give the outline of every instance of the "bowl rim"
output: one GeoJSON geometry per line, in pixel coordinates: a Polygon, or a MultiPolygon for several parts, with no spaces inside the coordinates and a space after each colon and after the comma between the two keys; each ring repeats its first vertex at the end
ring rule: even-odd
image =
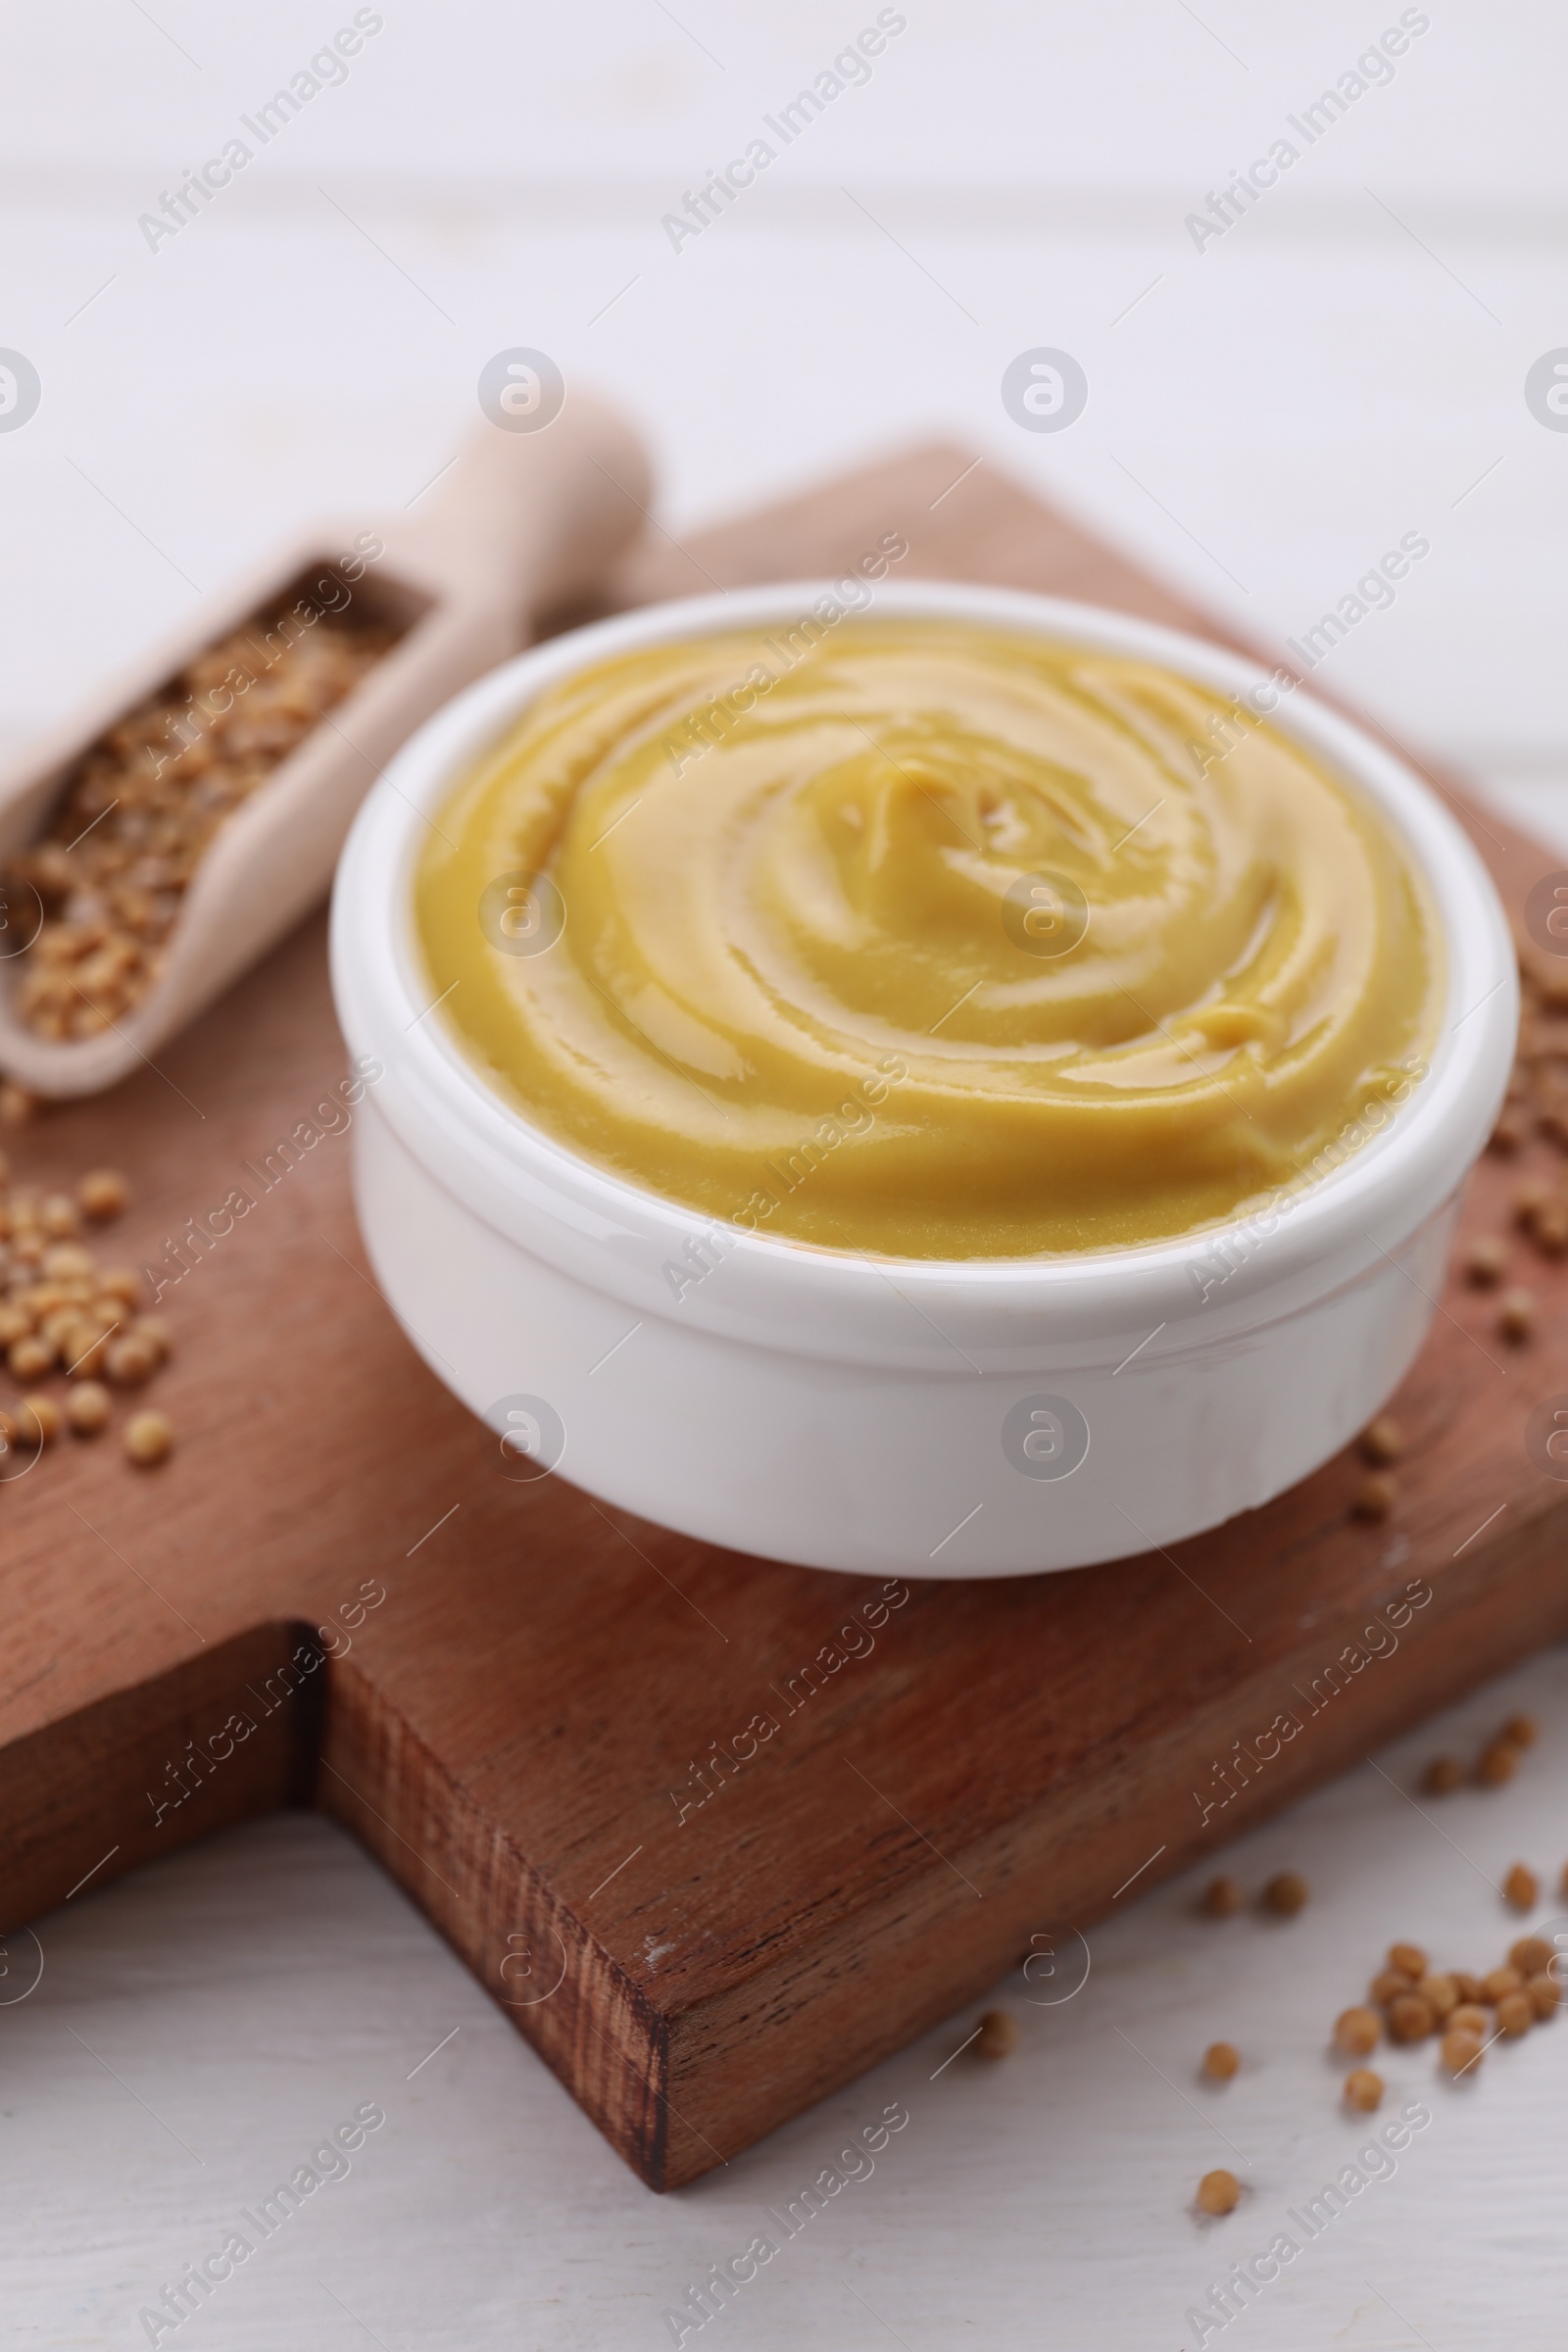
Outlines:
{"type": "MultiPolygon", "coordinates": [[[[592,622],[518,655],[459,693],[401,748],[361,806],[339,865],[332,914],[333,986],[351,1046],[368,1032],[389,1045],[426,1108],[456,1122],[495,1170],[509,1164],[538,1206],[541,1191],[568,1208],[568,1222],[675,1249],[722,1230],[730,1262],[774,1287],[780,1275],[802,1295],[876,1298],[894,1269],[902,1286],[986,1304],[1096,1298],[1123,1312],[1198,1286],[1195,1272],[1261,1216],[1255,1207],[1179,1237],[1032,1257],[917,1258],[844,1250],[743,1229],[601,1167],[546,1132],[493,1089],[444,1025],[431,1019],[414,925],[411,880],[420,832],[457,782],[539,694],[584,667],[663,642],[801,620],[823,596],[841,603],[844,580],[808,578],[677,600],[592,622]]],[[[1005,627],[1089,650],[1148,659],[1237,699],[1292,678],[1267,719],[1327,763],[1391,824],[1422,875],[1441,925],[1446,964],[1445,1001],[1426,1077],[1383,1128],[1332,1171],[1292,1192],[1266,1248],[1241,1270],[1237,1298],[1294,1277],[1314,1259],[1338,1258],[1359,1232],[1375,1251],[1398,1245],[1450,1194],[1484,1145],[1505,1089],[1517,1017],[1517,974],[1511,934],[1487,869],[1457,821],[1414,770],[1282,666],[1123,612],[1022,591],[942,581],[882,581],[846,622],[913,618],[1005,627]]],[[[386,1104],[409,1142],[409,1122],[386,1104]]]]}

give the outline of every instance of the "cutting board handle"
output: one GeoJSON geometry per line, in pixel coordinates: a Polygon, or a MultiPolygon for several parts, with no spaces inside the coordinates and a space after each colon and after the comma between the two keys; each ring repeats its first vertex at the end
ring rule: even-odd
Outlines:
{"type": "Polygon", "coordinates": [[[491,423],[480,424],[427,494],[426,512],[416,511],[395,535],[469,598],[479,593],[511,612],[525,636],[540,612],[568,605],[602,580],[608,564],[636,536],[653,496],[648,456],[630,426],[614,409],[587,392],[569,391],[561,412],[543,428],[513,431],[491,423]]]}

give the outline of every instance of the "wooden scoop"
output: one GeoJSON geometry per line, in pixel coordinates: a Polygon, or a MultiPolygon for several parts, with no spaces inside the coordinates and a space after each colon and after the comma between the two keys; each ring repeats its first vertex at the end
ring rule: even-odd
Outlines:
{"type": "Polygon", "coordinates": [[[350,597],[363,617],[402,633],[213,836],[192,874],[167,941],[165,967],[145,995],[96,1036],[63,1044],[40,1038],[18,1016],[13,990],[39,914],[31,892],[0,893],[0,1069],[28,1092],[56,1098],[94,1094],[144,1064],[323,896],[356,807],[392,753],[424,718],[469,681],[528,643],[540,614],[588,591],[638,530],[651,493],[648,460],[628,425],[609,409],[576,394],[546,428],[527,432],[486,425],[428,491],[428,510],[362,529],[362,521],[309,531],[194,614],[74,719],[0,779],[0,860],[39,838],[74,764],[102,734],[232,632],[300,597],[333,610],[350,597]]]}

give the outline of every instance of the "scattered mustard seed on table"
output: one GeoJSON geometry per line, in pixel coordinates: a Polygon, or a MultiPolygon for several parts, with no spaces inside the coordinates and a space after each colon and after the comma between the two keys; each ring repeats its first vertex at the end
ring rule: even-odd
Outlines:
{"type": "Polygon", "coordinates": [[[1263,1904],[1278,1917],[1293,1917],[1299,1913],[1307,1901],[1309,1892],[1306,1881],[1298,1873],[1288,1871],[1276,1875],[1265,1886],[1262,1895],[1263,1904]]]}
{"type": "Polygon", "coordinates": [[[1202,2059],[1202,2073],[1214,2081],[1228,2081],[1234,2078],[1240,2067],[1240,2056],[1235,2047],[1227,2042],[1219,2041],[1208,2046],[1202,2059]]]}
{"type": "Polygon", "coordinates": [[[127,1205],[128,1190],[125,1180],[120,1172],[109,1168],[100,1168],[85,1173],[76,1186],[76,1201],[83,1215],[94,1222],[105,1222],[120,1216],[127,1205]]]}
{"type": "Polygon", "coordinates": [[[1427,1793],[1437,1795],[1450,1793],[1462,1785],[1464,1778],[1463,1768],[1455,1758],[1440,1756],[1429,1763],[1423,1776],[1422,1787],[1427,1793]]]}
{"type": "Polygon", "coordinates": [[[1456,2032],[1466,2033],[1483,2039],[1491,2031],[1491,2021],[1486,2010],[1477,2003],[1465,2002],[1456,2007],[1449,2015],[1446,2024],[1448,2036],[1456,2032]]]}
{"type": "Polygon", "coordinates": [[[1514,1221],[1521,1230],[1528,1232],[1537,1214],[1554,1197],[1553,1188],[1544,1178],[1528,1178],[1515,1189],[1512,1201],[1514,1221]]]}
{"type": "Polygon", "coordinates": [[[1447,2018],[1459,2002],[1459,1988],[1453,1976],[1446,1972],[1429,1972],[1416,1986],[1417,1995],[1426,2001],[1440,2022],[1447,2018]]]}
{"type": "Polygon", "coordinates": [[[1541,1254],[1549,1257],[1559,1257],[1568,1251],[1568,1201],[1559,1198],[1545,1202],[1537,1211],[1530,1225],[1530,1236],[1541,1254]]]}
{"type": "Polygon", "coordinates": [[[1344,2096],[1350,2106],[1362,2112],[1371,2112],[1378,2107],[1384,2094],[1385,2085],[1381,2077],[1374,2070],[1359,2068],[1349,2073],[1345,2080],[1344,2096]]]}
{"type": "Polygon", "coordinates": [[[1387,1959],[1388,1968],[1400,1972],[1415,1984],[1428,1973],[1428,1956],[1422,1948],[1408,1942],[1396,1942],[1388,1948],[1387,1959]]]}
{"type": "Polygon", "coordinates": [[[56,1347],[40,1335],[27,1335],[17,1340],[8,1350],[7,1365],[14,1377],[22,1383],[32,1383],[44,1378],[55,1365],[57,1357],[56,1347]]]}
{"type": "Polygon", "coordinates": [[[1359,1445],[1364,1460],[1375,1466],[1387,1465],[1397,1459],[1405,1449],[1404,1436],[1399,1423],[1388,1415],[1380,1415],[1368,1424],[1360,1434],[1359,1445]]]}
{"type": "Polygon", "coordinates": [[[1233,1878],[1221,1875],[1210,1881],[1202,1895],[1200,1907],[1205,1914],[1214,1918],[1231,1917],[1241,1911],[1245,1903],[1245,1894],[1239,1883],[1233,1878]]]}
{"type": "Polygon", "coordinates": [[[159,1359],[156,1348],[133,1329],[109,1345],[104,1362],[104,1370],[109,1381],[119,1387],[142,1386],[157,1368],[159,1359]]]}
{"type": "Polygon", "coordinates": [[[1528,1341],[1534,1332],[1538,1305],[1534,1294],[1524,1288],[1515,1288],[1503,1294],[1497,1313],[1497,1329],[1503,1339],[1515,1345],[1521,1345],[1528,1341]]]}
{"type": "Polygon", "coordinates": [[[1465,1273],[1471,1284],[1479,1288],[1492,1287],[1500,1281],[1508,1262],[1507,1245],[1497,1236],[1481,1236],[1471,1243],[1465,1257],[1465,1273]]]}
{"type": "Polygon", "coordinates": [[[151,1377],[171,1352],[168,1328],[160,1317],[138,1313],[143,1295],[140,1277],[131,1268],[100,1267],[95,1251],[82,1239],[83,1225],[101,1225],[122,1213],[129,1199],[122,1174],[107,1166],[89,1170],[71,1191],[44,1192],[38,1185],[15,1181],[5,1153],[0,1151],[0,1350],[12,1375],[27,1394],[1,1415],[0,1479],[31,1468],[40,1450],[67,1427],[75,1438],[99,1435],[112,1416],[112,1401],[102,1380],[135,1386],[151,1377]],[[69,1384],[64,1399],[51,1396],[37,1386],[56,1373],[69,1384]]]}
{"type": "Polygon", "coordinates": [[[1489,1973],[1483,1981],[1484,1997],[1494,2005],[1509,1995],[1522,1989],[1524,1979],[1518,1970],[1510,1966],[1500,1966],[1489,1973]]]}
{"type": "Polygon", "coordinates": [[[1549,1969],[1555,1956],[1554,1946],[1544,1937],[1538,1936],[1527,1936],[1516,1940],[1510,1947],[1508,1954],[1508,1965],[1517,1970],[1526,1981],[1549,1969]]]}
{"type": "Polygon", "coordinates": [[[1418,1993],[1411,1991],[1397,1995],[1389,2005],[1388,2022],[1391,2040],[1407,2044],[1423,2039],[1433,2032],[1437,2023],[1436,2014],[1428,2002],[1418,1993]]]}
{"type": "MultiPolygon", "coordinates": [[[[982,2014],[973,2047],[977,2055],[989,2059],[1000,2059],[1009,2054],[1017,2043],[1017,2026],[1012,2016],[1005,2011],[994,2010],[982,2014]]],[[[161,1416],[141,1415],[137,1420],[151,1420],[161,1416]]],[[[161,1454],[151,1458],[161,1459],[161,1454]]]]}
{"type": "Polygon", "coordinates": [[[1511,2037],[1521,2036],[1529,2032],[1537,2021],[1534,2002],[1529,1993],[1522,1989],[1507,1994],[1497,2002],[1495,2014],[1497,2026],[1501,2033],[1511,2037]]]}
{"type": "MultiPolygon", "coordinates": [[[[135,1413],[126,1424],[123,1435],[124,1450],[128,1459],[136,1466],[146,1468],[162,1463],[172,1449],[173,1434],[172,1424],[163,1413],[152,1409],[135,1413]]],[[[1006,2020],[1009,2031],[1016,2032],[1006,2020]]],[[[999,2049],[991,2054],[1003,2054],[999,2049]]]]}
{"type": "Polygon", "coordinates": [[[1538,1736],[1538,1725],[1534,1718],[1526,1714],[1512,1716],[1504,1725],[1498,1737],[1519,1748],[1526,1748],[1534,1743],[1538,1736]]]}
{"type": "Polygon", "coordinates": [[[1368,2007],[1357,2004],[1342,2012],[1335,2025],[1334,2040],[1337,2047],[1344,2055],[1359,2057],[1366,2055],[1376,2046],[1381,2036],[1382,2025],[1377,2013],[1368,2007]]]}
{"type": "Polygon", "coordinates": [[[1533,1909],[1539,1899],[1540,1886],[1537,1875],[1521,1862],[1511,1867],[1503,1883],[1502,1894],[1511,1907],[1521,1911],[1533,1909]]]}
{"type": "Polygon", "coordinates": [[[22,1397],[16,1417],[19,1436],[23,1446],[34,1448],[52,1444],[60,1433],[60,1410],[54,1399],[48,1396],[36,1393],[22,1397]]]}
{"type": "Polygon", "coordinates": [[[1561,1990],[1555,1976],[1549,1970],[1531,1975],[1527,1981],[1525,1990],[1531,1999],[1538,2022],[1545,2022],[1554,2015],[1560,2002],[1561,1990]]]}
{"type": "Polygon", "coordinates": [[[109,1392],[96,1381],[85,1380],[74,1387],[67,1398],[65,1410],[67,1422],[74,1434],[84,1436],[98,1435],[108,1423],[112,1409],[109,1392]]]}
{"type": "Polygon", "coordinates": [[[1444,2036],[1441,2047],[1442,2062],[1446,2070],[1456,2077],[1471,2071],[1480,2064],[1483,2053],[1483,2042],[1478,2032],[1452,2027],[1444,2036]]]}
{"type": "Polygon", "coordinates": [[[1520,1751],[1511,1741],[1499,1739],[1488,1743],[1477,1762],[1474,1776],[1478,1785],[1492,1787],[1502,1785],[1512,1778],[1518,1767],[1520,1751]]]}
{"type": "Polygon", "coordinates": [[[1395,1478],[1386,1471],[1373,1471],[1360,1482],[1352,1501],[1352,1512],[1355,1517],[1379,1523],[1389,1516],[1397,1500],[1398,1490],[1395,1478]]]}
{"type": "Polygon", "coordinates": [[[1233,2211],[1240,2198],[1240,2184],[1234,2174],[1222,2168],[1206,2173],[1200,2181],[1197,2193],[1197,2201],[1200,2211],[1212,2216],[1223,2216],[1233,2211]]]}

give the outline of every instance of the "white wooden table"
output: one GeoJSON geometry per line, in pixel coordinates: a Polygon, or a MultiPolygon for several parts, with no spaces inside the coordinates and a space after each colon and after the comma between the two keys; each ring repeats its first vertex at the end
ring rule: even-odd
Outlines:
{"type": "MultiPolygon", "coordinates": [[[[6,579],[1,751],[305,514],[412,500],[474,416],[477,372],[499,348],[537,345],[644,417],[660,455],[670,530],[934,429],[956,433],[1268,636],[1298,633],[1412,529],[1432,554],[1331,656],[1331,683],[1469,766],[1524,819],[1568,841],[1568,716],[1561,694],[1568,441],[1526,408],[1526,368],[1568,340],[1560,252],[1568,220],[1560,102],[1568,24],[1542,1],[1435,0],[1387,80],[1348,103],[1247,215],[1200,249],[1185,222],[1401,18],[1338,0],[1107,0],[1096,9],[906,0],[906,24],[696,238],[661,224],[878,19],[807,0],[781,17],[725,0],[605,0],[591,13],[389,0],[333,85],[301,100],[195,219],[152,245],[137,224],[356,18],[297,1],[221,16],[189,0],[91,0],[11,25],[0,166],[8,216],[0,342],[38,369],[38,413],[0,441],[6,579]],[[1023,431],[1002,406],[1003,369],[1036,347],[1066,348],[1088,375],[1087,410],[1062,433],[1023,431]]],[[[1568,1662],[1556,1654],[1407,1743],[1354,1774],[1235,1849],[1239,1876],[1299,1866],[1315,1900],[1292,1926],[1195,1921],[1188,1887],[1162,1888],[1094,1935],[1090,1984],[1056,2009],[999,1987],[1023,2031],[1004,2066],[956,2060],[971,2012],[679,2198],[648,2197],[405,1901],[356,1848],[315,1819],[276,1819],[76,1902],[39,1928],[46,1967],[34,1993],[0,2007],[0,2308],[19,2346],[142,2345],[138,2314],[366,2103],[387,2120],[166,2342],[230,2352],[379,2344],[560,2352],[671,2342],[663,2311],[752,2235],[891,2100],[909,2124],[701,2333],[704,2346],[1196,2347],[1188,2310],[1367,2140],[1339,2110],[1324,2031],[1396,1934],[1481,1968],[1518,1932],[1494,1884],[1517,1856],[1555,1876],[1568,1854],[1568,1662]],[[1417,1814],[1399,1791],[1438,1745],[1470,1745],[1519,1704],[1546,1727],[1516,1783],[1417,1814]],[[1194,2219],[1192,2186],[1213,2163],[1232,2163],[1248,2191],[1223,2225],[1194,2219]],[[1196,2059],[1219,2035],[1245,2052],[1235,2083],[1201,2088],[1196,2059]]],[[[1390,2108],[1422,2097],[1433,2121],[1215,2343],[1536,2352],[1563,2342],[1566,2027],[1555,2026],[1453,2091],[1434,2082],[1431,2048],[1390,2061],[1390,2108]]]]}

